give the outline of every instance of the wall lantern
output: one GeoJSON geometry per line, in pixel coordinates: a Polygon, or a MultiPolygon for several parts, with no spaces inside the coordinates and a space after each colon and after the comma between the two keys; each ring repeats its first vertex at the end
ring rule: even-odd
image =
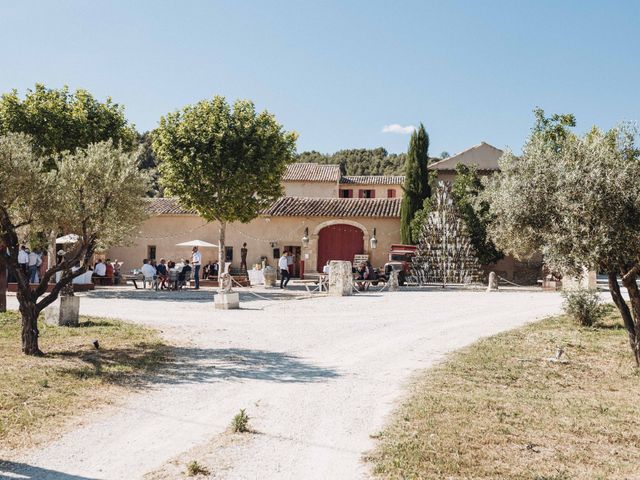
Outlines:
{"type": "Polygon", "coordinates": [[[309,242],[308,227],[305,227],[305,230],[304,235],[302,238],[302,243],[305,248],[309,246],[309,242]]]}
{"type": "Polygon", "coordinates": [[[371,249],[376,249],[377,247],[376,229],[374,226],[372,236],[370,240],[370,245],[371,249]]]}

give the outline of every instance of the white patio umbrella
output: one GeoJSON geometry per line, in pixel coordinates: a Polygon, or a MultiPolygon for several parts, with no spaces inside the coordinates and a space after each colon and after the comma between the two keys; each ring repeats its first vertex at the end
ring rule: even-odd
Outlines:
{"type": "Polygon", "coordinates": [[[205,247],[203,248],[209,247],[218,248],[218,245],[210,243],[205,241],[199,240],[192,240],[190,241],[184,242],[176,244],[176,246],[180,246],[191,247],[196,246],[200,248],[201,247],[205,247]]]}
{"type": "Polygon", "coordinates": [[[79,238],[80,237],[76,234],[68,234],[63,236],[56,239],[56,244],[72,244],[78,242],[79,238]]]}

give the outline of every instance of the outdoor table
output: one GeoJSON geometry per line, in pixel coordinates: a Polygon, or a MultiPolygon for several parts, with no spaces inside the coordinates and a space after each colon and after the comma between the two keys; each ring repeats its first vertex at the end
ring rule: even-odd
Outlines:
{"type": "Polygon", "coordinates": [[[142,274],[122,274],[121,277],[124,281],[126,285],[126,282],[131,281],[136,289],[140,288],[137,283],[137,281],[142,281],[144,277],[143,276],[142,274]]]}
{"type": "Polygon", "coordinates": [[[247,275],[250,283],[250,285],[264,285],[264,275],[263,270],[259,270],[253,269],[247,271],[247,275]]]}

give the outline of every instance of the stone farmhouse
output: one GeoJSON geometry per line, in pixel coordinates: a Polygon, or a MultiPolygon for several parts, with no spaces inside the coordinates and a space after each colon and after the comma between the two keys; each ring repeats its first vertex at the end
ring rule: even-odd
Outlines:
{"type": "MultiPolygon", "coordinates": [[[[274,267],[283,249],[292,252],[294,257],[294,276],[304,272],[320,271],[328,260],[353,260],[356,254],[368,254],[372,264],[379,268],[387,261],[391,245],[400,243],[400,209],[404,176],[342,176],[338,165],[325,165],[309,163],[297,163],[289,166],[282,180],[285,195],[267,209],[257,218],[247,224],[235,223],[227,225],[225,258],[235,269],[240,267],[240,249],[245,242],[248,250],[247,261],[249,268],[264,261],[274,267]],[[372,248],[372,237],[377,240],[376,249],[372,248]],[[308,246],[304,246],[303,237],[309,238],[308,246]]],[[[195,238],[217,244],[218,228],[217,222],[207,223],[196,214],[181,207],[172,198],[156,198],[149,201],[150,218],[145,221],[131,246],[113,247],[106,254],[109,258],[123,261],[123,272],[140,266],[143,258],[177,260],[190,257],[190,248],[175,245],[195,238]]],[[[475,164],[482,173],[488,174],[497,170],[501,150],[483,142],[458,154],[430,165],[438,174],[438,178],[444,181],[453,180],[457,163],[475,164]]],[[[513,259],[505,259],[493,268],[512,280],[519,266],[513,259]]],[[[204,248],[202,252],[204,262],[217,259],[217,248],[204,248]]]]}

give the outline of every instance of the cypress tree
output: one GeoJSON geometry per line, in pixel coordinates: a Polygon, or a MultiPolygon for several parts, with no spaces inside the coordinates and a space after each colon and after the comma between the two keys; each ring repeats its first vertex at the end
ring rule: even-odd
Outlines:
{"type": "Polygon", "coordinates": [[[431,191],[428,179],[428,159],[429,137],[422,123],[419,128],[412,134],[409,145],[405,167],[405,181],[403,186],[404,194],[401,206],[401,240],[403,244],[413,244],[418,240],[412,237],[410,225],[417,211],[421,209],[423,205],[424,199],[430,197],[431,191]]]}

